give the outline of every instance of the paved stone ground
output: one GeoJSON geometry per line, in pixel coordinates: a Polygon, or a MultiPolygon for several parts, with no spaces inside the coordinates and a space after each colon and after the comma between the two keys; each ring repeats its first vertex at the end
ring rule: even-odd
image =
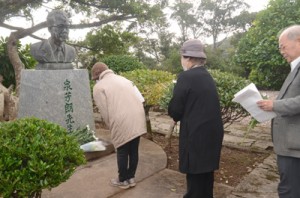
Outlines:
{"type": "MultiPolygon", "coordinates": [[[[166,169],[167,157],[162,148],[151,141],[142,138],[140,146],[140,161],[137,173],[137,186],[128,190],[123,190],[109,185],[109,179],[115,177],[117,173],[116,154],[114,153],[94,161],[90,162],[86,165],[79,168],[69,180],[50,191],[43,191],[43,198],[81,198],[85,197],[90,198],[141,198],[154,198],[158,197],[169,198],[181,198],[186,190],[185,175],[173,170],[166,169]]],[[[247,121],[245,118],[244,122],[235,123],[226,129],[223,145],[237,147],[244,149],[251,149],[263,152],[269,152],[270,156],[243,178],[241,182],[235,188],[219,183],[215,183],[214,198],[278,198],[277,193],[278,176],[275,157],[271,141],[269,123],[259,124],[256,128],[245,134],[245,124],[247,121]]],[[[153,131],[167,132],[172,121],[168,116],[162,113],[152,112],[150,115],[153,131]]],[[[97,131],[104,140],[109,140],[109,132],[104,130],[102,131],[97,131]]]]}

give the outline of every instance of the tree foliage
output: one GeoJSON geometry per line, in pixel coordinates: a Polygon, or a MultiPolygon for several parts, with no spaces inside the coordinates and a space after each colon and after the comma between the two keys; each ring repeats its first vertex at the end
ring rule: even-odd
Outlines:
{"type": "Polygon", "coordinates": [[[131,33],[127,31],[121,31],[121,29],[115,26],[110,25],[106,25],[100,29],[92,31],[87,34],[85,39],[87,48],[91,50],[93,55],[98,55],[96,56],[100,57],[104,55],[123,54],[127,54],[129,50],[129,47],[133,45],[138,42],[138,37],[133,33],[131,33]]]}
{"type": "Polygon", "coordinates": [[[175,2],[177,3],[172,7],[171,8],[173,11],[171,18],[175,19],[178,23],[181,33],[180,42],[181,44],[186,41],[189,37],[191,33],[195,36],[192,38],[197,38],[200,36],[199,33],[202,29],[202,23],[198,21],[194,13],[195,12],[194,8],[193,3],[185,2],[183,2],[180,0],[175,2]],[[196,29],[194,28],[197,27],[196,29]]]}
{"type": "Polygon", "coordinates": [[[299,8],[300,4],[299,0],[294,1],[278,0],[271,0],[267,9],[260,12],[257,17],[252,26],[243,38],[240,40],[235,58],[235,62],[246,70],[250,80],[257,84],[259,88],[278,90],[280,88],[290,69],[287,62],[283,59],[278,50],[278,33],[284,28],[291,25],[300,23],[300,12],[299,8]]]}
{"type": "Polygon", "coordinates": [[[180,60],[181,58],[179,51],[179,46],[173,46],[170,51],[168,56],[162,63],[161,69],[172,73],[175,74],[177,74],[182,71],[182,68],[180,60]]]}
{"type": "MultiPolygon", "coordinates": [[[[51,1],[54,8],[58,8],[66,10],[69,14],[80,13],[82,16],[82,21],[78,24],[72,24],[71,27],[75,29],[82,28],[86,28],[99,27],[105,24],[123,21],[126,21],[129,28],[137,27],[145,22],[153,21],[162,15],[162,9],[166,4],[167,0],[160,1],[156,0],[135,0],[131,1],[119,0],[106,0],[98,1],[94,0],[90,1],[84,0],[71,0],[73,1],[64,0],[62,1],[51,1]]],[[[43,3],[49,1],[25,1],[1,1],[1,8],[11,8],[10,12],[3,12],[0,16],[2,20],[0,23],[0,27],[8,28],[16,32],[12,32],[8,40],[8,55],[14,68],[17,86],[17,95],[18,93],[18,87],[20,80],[20,73],[24,65],[20,59],[17,52],[17,44],[18,40],[27,36],[31,36],[37,38],[33,33],[47,26],[46,22],[35,25],[32,16],[32,8],[39,8],[43,3]],[[22,28],[6,24],[4,20],[16,16],[21,16],[32,20],[32,27],[22,28]],[[26,15],[21,13],[26,9],[26,15]],[[11,2],[15,2],[16,4],[12,6],[11,2]]]]}
{"type": "Polygon", "coordinates": [[[129,55],[130,47],[134,45],[139,42],[140,38],[133,33],[126,31],[122,31],[120,27],[116,26],[109,25],[105,25],[100,29],[90,31],[86,36],[84,41],[77,42],[77,46],[82,46],[83,48],[79,50],[78,57],[81,63],[86,67],[94,64],[95,60],[99,60],[105,56],[116,55],[129,55]]]}
{"type": "Polygon", "coordinates": [[[109,66],[110,70],[111,69],[118,74],[122,72],[128,72],[133,70],[142,69],[146,69],[146,66],[142,63],[138,61],[135,57],[127,55],[110,55],[112,56],[108,56],[101,59],[100,60],[109,66]]]}
{"type": "Polygon", "coordinates": [[[244,29],[253,19],[253,15],[249,14],[245,9],[250,6],[241,0],[202,0],[199,5],[198,2],[189,2],[178,0],[172,8],[173,12],[171,16],[173,18],[178,22],[180,28],[181,34],[181,38],[180,40],[181,44],[185,41],[190,38],[198,38],[201,36],[212,37],[213,41],[213,48],[216,49],[220,38],[221,34],[225,35],[234,31],[232,30],[244,29]]]}
{"type": "MultiPolygon", "coordinates": [[[[239,11],[244,11],[241,13],[245,13],[245,9],[250,6],[241,0],[202,0],[197,10],[197,16],[204,24],[203,30],[206,36],[212,36],[214,49],[217,48],[217,43],[219,38],[221,34],[226,34],[232,31],[237,28],[238,23],[233,23],[233,20],[236,20],[235,16],[238,15],[239,11]]],[[[238,27],[240,27],[240,23],[239,25],[238,27]]]]}
{"type": "Polygon", "coordinates": [[[3,23],[4,21],[13,17],[24,17],[29,19],[31,18],[31,14],[30,13],[36,8],[41,6],[43,4],[41,3],[46,3],[50,1],[48,0],[11,0],[7,1],[0,1],[0,23],[3,23]]]}

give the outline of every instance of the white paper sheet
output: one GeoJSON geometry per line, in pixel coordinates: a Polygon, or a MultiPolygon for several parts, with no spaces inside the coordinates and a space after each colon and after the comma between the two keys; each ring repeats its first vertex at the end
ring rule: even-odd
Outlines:
{"type": "Polygon", "coordinates": [[[273,112],[265,111],[259,108],[256,102],[263,99],[261,95],[256,87],[252,82],[251,84],[247,86],[234,95],[234,99],[232,101],[236,102],[241,104],[243,108],[247,110],[251,115],[253,117],[258,121],[260,122],[264,122],[270,120],[275,117],[276,117],[276,114],[273,112]]]}

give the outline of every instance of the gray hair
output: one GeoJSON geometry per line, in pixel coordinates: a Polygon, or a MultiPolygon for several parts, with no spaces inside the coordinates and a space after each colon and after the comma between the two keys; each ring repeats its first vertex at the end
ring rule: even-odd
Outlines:
{"type": "Polygon", "coordinates": [[[294,40],[300,37],[300,25],[293,25],[291,26],[290,26],[286,28],[279,32],[279,36],[284,35],[282,34],[286,34],[287,38],[291,40],[294,40]]]}

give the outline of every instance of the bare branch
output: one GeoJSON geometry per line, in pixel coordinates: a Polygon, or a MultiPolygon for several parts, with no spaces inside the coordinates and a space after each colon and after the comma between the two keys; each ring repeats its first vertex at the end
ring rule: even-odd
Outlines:
{"type": "Polygon", "coordinates": [[[21,30],[25,28],[18,27],[3,23],[0,23],[0,26],[7,29],[14,30],[21,30]]]}
{"type": "Polygon", "coordinates": [[[117,16],[112,16],[106,19],[99,21],[91,23],[78,24],[74,24],[70,26],[70,29],[74,29],[87,28],[98,27],[104,25],[102,24],[106,24],[114,21],[122,21],[130,19],[136,18],[136,16],[131,16],[119,15],[117,16]]]}
{"type": "Polygon", "coordinates": [[[47,23],[45,22],[44,22],[37,24],[37,25],[27,29],[21,29],[16,32],[15,31],[15,36],[19,39],[20,39],[29,35],[30,35],[35,32],[43,28],[47,27],[47,23]]]}

